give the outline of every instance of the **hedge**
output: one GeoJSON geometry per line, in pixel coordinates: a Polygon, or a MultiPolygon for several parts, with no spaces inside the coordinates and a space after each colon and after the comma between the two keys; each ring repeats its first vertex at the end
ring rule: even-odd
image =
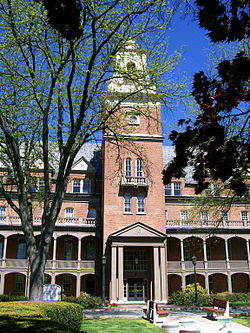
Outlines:
{"type": "Polygon", "coordinates": [[[20,302],[16,301],[14,302],[2,303],[0,309],[0,316],[6,318],[8,317],[12,322],[15,321],[19,322],[25,319],[27,327],[29,327],[29,323],[33,323],[34,319],[41,320],[49,320],[56,322],[59,326],[64,327],[68,330],[72,332],[79,332],[81,325],[83,317],[82,312],[82,308],[80,305],[71,303],[63,302],[58,302],[42,301],[38,302],[30,301],[22,301],[20,302]]]}

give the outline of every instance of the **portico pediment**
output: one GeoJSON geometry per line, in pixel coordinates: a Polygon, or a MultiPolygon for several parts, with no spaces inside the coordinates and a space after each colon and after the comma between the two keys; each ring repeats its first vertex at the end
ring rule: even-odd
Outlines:
{"type": "Polygon", "coordinates": [[[136,238],[140,237],[153,238],[159,238],[166,237],[164,234],[146,225],[139,222],[124,228],[110,235],[110,237],[117,237],[136,238]]]}

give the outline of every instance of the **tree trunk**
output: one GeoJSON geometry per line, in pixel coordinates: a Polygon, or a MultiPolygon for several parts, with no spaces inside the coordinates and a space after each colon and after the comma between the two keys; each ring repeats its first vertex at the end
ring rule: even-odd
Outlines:
{"type": "Polygon", "coordinates": [[[30,290],[29,299],[32,301],[37,301],[42,300],[43,292],[43,288],[44,274],[46,261],[44,255],[41,256],[40,257],[38,253],[37,255],[34,259],[29,261],[30,265],[30,277],[28,277],[30,280],[30,290]]]}

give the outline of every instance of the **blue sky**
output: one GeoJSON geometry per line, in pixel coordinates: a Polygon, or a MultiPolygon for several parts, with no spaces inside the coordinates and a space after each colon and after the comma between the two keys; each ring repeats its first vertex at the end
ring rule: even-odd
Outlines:
{"type": "MultiPolygon", "coordinates": [[[[170,54],[176,50],[181,49],[183,50],[183,58],[178,67],[178,71],[181,75],[185,74],[187,77],[191,87],[192,80],[194,73],[207,68],[208,64],[207,56],[208,50],[211,46],[205,30],[200,28],[197,21],[195,21],[189,16],[183,19],[178,11],[174,17],[171,25],[172,31],[168,32],[169,42],[169,48],[170,54]]],[[[177,119],[187,117],[187,114],[181,112],[185,109],[180,104],[173,113],[163,113],[163,132],[165,137],[169,135],[170,130],[176,128],[177,119]]],[[[166,138],[164,144],[170,145],[171,141],[166,138]]]]}

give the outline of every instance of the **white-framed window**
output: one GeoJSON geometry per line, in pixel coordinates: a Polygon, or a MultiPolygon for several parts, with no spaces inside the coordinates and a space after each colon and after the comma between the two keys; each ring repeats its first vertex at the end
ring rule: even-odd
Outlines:
{"type": "Polygon", "coordinates": [[[65,209],[64,213],[65,215],[65,219],[66,223],[71,223],[74,217],[74,209],[69,207],[65,209]]]}
{"type": "Polygon", "coordinates": [[[4,206],[0,206],[0,219],[2,217],[6,217],[6,207],[4,206]]]}
{"type": "Polygon", "coordinates": [[[45,185],[44,178],[38,178],[37,183],[38,190],[41,190],[39,191],[44,190],[45,185]]]}
{"type": "Polygon", "coordinates": [[[201,220],[204,221],[208,221],[209,220],[208,211],[201,211],[201,220]]]}
{"type": "Polygon", "coordinates": [[[220,184],[213,184],[212,189],[213,187],[213,195],[216,196],[220,196],[221,194],[221,188],[220,184]]]}
{"type": "Polygon", "coordinates": [[[180,217],[181,221],[188,221],[188,211],[186,210],[182,210],[180,213],[180,217]]]}
{"type": "Polygon", "coordinates": [[[124,197],[124,212],[126,213],[130,213],[131,211],[131,195],[129,194],[125,194],[124,197]]]}
{"type": "Polygon", "coordinates": [[[245,222],[248,222],[248,212],[246,211],[241,211],[241,220],[245,222]]]}
{"type": "Polygon", "coordinates": [[[141,158],[138,158],[136,161],[136,176],[138,177],[142,177],[143,175],[143,162],[141,158]]]}
{"type": "Polygon", "coordinates": [[[26,243],[24,238],[20,238],[18,239],[17,250],[17,259],[25,259],[26,257],[26,243]]]}
{"type": "Polygon", "coordinates": [[[125,176],[127,177],[131,177],[132,175],[132,163],[131,158],[126,158],[125,163],[125,176]]]}
{"type": "Polygon", "coordinates": [[[91,191],[91,181],[88,179],[74,179],[73,181],[73,185],[72,187],[73,193],[78,193],[89,194],[91,191]]]}
{"type": "Polygon", "coordinates": [[[165,185],[165,195],[172,196],[180,196],[181,194],[181,182],[172,182],[170,183],[165,185]]]}
{"type": "Polygon", "coordinates": [[[71,239],[67,239],[66,241],[65,239],[64,246],[64,260],[72,260],[73,250],[73,244],[71,239]]]}
{"type": "Polygon", "coordinates": [[[140,115],[139,113],[135,111],[136,112],[127,112],[127,121],[129,125],[139,125],[140,123],[140,115]]]}
{"type": "Polygon", "coordinates": [[[24,285],[25,279],[24,275],[20,274],[16,274],[15,277],[15,291],[19,291],[20,292],[24,290],[24,285]]]}
{"type": "Polygon", "coordinates": [[[137,212],[140,213],[144,213],[145,211],[145,198],[144,194],[138,194],[137,197],[137,212]]]}
{"type": "Polygon", "coordinates": [[[64,274],[62,283],[63,289],[66,293],[67,292],[71,291],[72,287],[72,280],[70,275],[65,275],[64,274]]]}

